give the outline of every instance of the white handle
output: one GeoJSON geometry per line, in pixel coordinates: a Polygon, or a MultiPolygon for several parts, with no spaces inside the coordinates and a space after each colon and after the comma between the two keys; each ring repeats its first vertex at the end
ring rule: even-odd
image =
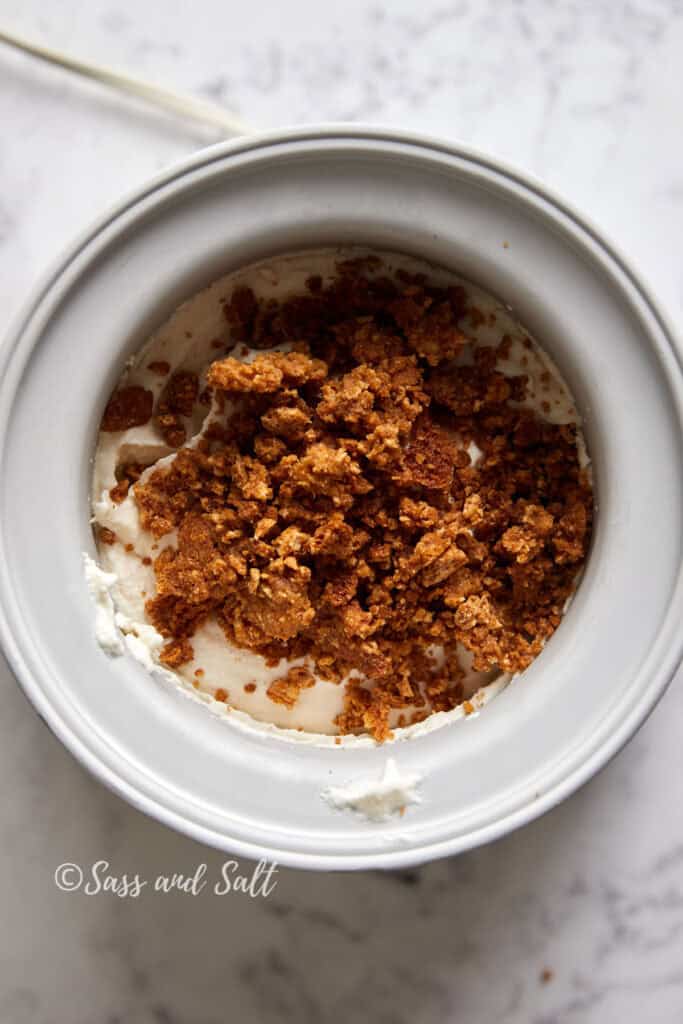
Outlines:
{"type": "Polygon", "coordinates": [[[250,130],[239,118],[220,106],[193,96],[174,92],[107,67],[88,63],[37,43],[22,38],[0,27],[0,41],[48,62],[134,95],[172,111],[213,125],[233,135],[250,134],[250,130]]]}

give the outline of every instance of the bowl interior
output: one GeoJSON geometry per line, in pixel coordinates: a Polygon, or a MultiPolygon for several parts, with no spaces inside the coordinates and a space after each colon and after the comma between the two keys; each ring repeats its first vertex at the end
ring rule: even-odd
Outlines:
{"type": "Polygon", "coordinates": [[[0,480],[0,593],[8,651],[18,676],[40,712],[75,753],[109,785],[140,807],[197,837],[225,848],[301,865],[349,867],[408,863],[475,845],[536,814],[578,785],[628,737],[661,692],[679,660],[683,499],[681,436],[681,373],[663,323],[637,284],[595,234],[535,187],[470,154],[406,139],[332,131],[258,140],[205,152],[127,202],[73,249],[20,322],[6,349],[0,403],[4,439],[0,480]],[[562,625],[537,661],[481,714],[414,740],[383,748],[331,749],[281,742],[237,729],[152,678],[133,659],[108,659],[94,641],[92,608],[81,570],[81,551],[93,552],[87,500],[94,440],[104,403],[127,358],[181,301],[224,272],[275,253],[337,244],[359,244],[406,252],[454,269],[506,300],[559,366],[577,398],[594,467],[597,513],[590,558],[579,590],[562,625]],[[422,802],[399,820],[377,825],[329,809],[320,790],[360,775],[379,775],[388,755],[422,777],[422,802]]]}

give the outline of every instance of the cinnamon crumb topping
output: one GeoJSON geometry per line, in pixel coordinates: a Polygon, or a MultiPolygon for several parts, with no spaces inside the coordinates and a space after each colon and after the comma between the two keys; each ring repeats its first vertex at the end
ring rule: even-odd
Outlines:
{"type": "Polygon", "coordinates": [[[301,690],[315,685],[315,679],[309,670],[304,667],[293,667],[286,674],[272,682],[267,689],[267,694],[272,701],[279,703],[291,709],[297,701],[301,690]]]}
{"type": "Polygon", "coordinates": [[[139,386],[129,386],[116,390],[111,397],[105,409],[101,423],[100,430],[107,432],[116,432],[147,424],[151,418],[153,406],[153,393],[139,386]]]}
{"type": "Polygon", "coordinates": [[[109,490],[109,496],[114,504],[119,504],[125,499],[132,484],[138,480],[145,467],[138,463],[128,463],[117,469],[117,484],[109,490]]]}
{"type": "Polygon", "coordinates": [[[194,653],[192,645],[186,638],[178,638],[171,641],[164,645],[159,656],[159,660],[168,667],[176,668],[192,660],[194,653]]]}
{"type": "MultiPolygon", "coordinates": [[[[435,288],[419,275],[382,276],[375,261],[343,263],[334,282],[309,279],[306,293],[281,302],[259,302],[248,288],[236,289],[224,307],[232,338],[260,350],[288,344],[293,351],[261,351],[249,364],[230,357],[214,361],[207,374],[208,388],[227,399],[222,420],[194,447],[181,447],[172,463],[156,469],[133,491],[142,526],[157,539],[176,529],[178,548],[166,547],[153,562],[158,592],[145,605],[151,622],[167,640],[160,658],[173,668],[192,659],[191,635],[210,615],[221,625],[228,643],[262,654],[268,664],[305,657],[312,668],[294,667],[267,687],[270,699],[290,709],[317,677],[344,685],[344,707],[336,723],[341,732],[370,732],[379,742],[390,737],[390,714],[399,709],[404,724],[461,704],[468,715],[476,709],[464,696],[457,644],[465,646],[476,670],[518,672],[528,666],[557,627],[587,550],[592,522],[592,486],[578,462],[575,426],[547,423],[523,405],[528,379],[503,375],[495,367],[506,346],[474,348],[473,359],[457,359],[468,343],[460,323],[484,323],[482,311],[469,306],[463,288],[435,288]],[[474,464],[466,451],[471,443],[482,452],[474,464]]],[[[169,446],[186,442],[184,422],[198,397],[197,376],[181,372],[170,377],[154,416],[169,446]]],[[[142,417],[143,399],[120,390],[108,405],[103,429],[121,429],[142,417]]],[[[151,394],[143,406],[149,420],[151,394]]]]}
{"type": "Polygon", "coordinates": [[[187,435],[183,419],[191,416],[199,391],[199,383],[197,375],[183,370],[172,375],[168,382],[164,391],[160,397],[155,414],[155,422],[165,442],[171,447],[179,447],[185,443],[187,435]]]}
{"type": "Polygon", "coordinates": [[[147,368],[160,376],[166,376],[170,372],[171,366],[167,361],[153,361],[149,363],[147,368]]]}

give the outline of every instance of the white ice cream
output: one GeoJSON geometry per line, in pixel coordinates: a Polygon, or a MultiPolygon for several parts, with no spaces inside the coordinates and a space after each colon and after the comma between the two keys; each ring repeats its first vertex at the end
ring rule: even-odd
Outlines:
{"type": "MultiPolygon", "coordinates": [[[[132,491],[118,506],[112,502],[108,492],[116,483],[116,467],[132,461],[150,466],[142,478],[173,457],[151,420],[146,426],[100,435],[94,462],[92,496],[94,522],[115,532],[117,543],[98,547],[101,568],[86,562],[87,581],[96,603],[98,641],[110,655],[126,649],[149,668],[154,668],[162,639],[146,620],[144,602],[155,593],[154,569],[142,559],[154,560],[163,548],[177,544],[174,532],[156,540],[142,529],[132,491]]],[[[222,307],[236,286],[248,285],[259,299],[280,298],[305,290],[305,281],[313,272],[330,281],[338,260],[364,254],[365,250],[329,250],[287,256],[259,263],[224,276],[180,306],[128,364],[119,386],[139,385],[159,395],[171,374],[181,369],[199,374],[201,391],[209,364],[228,353],[248,360],[255,354],[233,345],[222,307]],[[156,361],[170,364],[169,374],[161,376],[148,366],[156,361]]],[[[333,720],[342,709],[344,687],[322,680],[302,691],[293,710],[270,700],[265,690],[296,661],[269,668],[260,656],[229,646],[219,625],[210,618],[193,635],[194,659],[173,673],[189,692],[242,724],[254,722],[288,731],[286,735],[312,734],[332,738],[337,731],[333,720]],[[217,687],[228,692],[228,706],[211,701],[217,687]],[[252,692],[245,690],[247,684],[255,684],[252,692]]],[[[472,312],[459,326],[475,345],[496,345],[508,334],[512,340],[508,357],[497,365],[507,375],[527,374],[529,394],[524,404],[554,423],[579,423],[572,396],[553,362],[533,344],[529,347],[528,335],[499,300],[449,272],[400,255],[382,254],[385,271],[399,268],[426,273],[435,284],[465,284],[472,312]]],[[[468,671],[465,689],[477,710],[506,684],[509,677],[468,671]]],[[[188,437],[197,441],[215,414],[198,403],[187,423],[188,437]]],[[[397,732],[408,735],[463,716],[461,707],[397,732]]],[[[468,451],[474,464],[483,454],[472,443],[468,451]]],[[[579,438],[579,450],[586,455],[583,440],[579,438]]],[[[470,345],[462,358],[471,359],[470,345]]],[[[409,719],[411,709],[402,709],[409,719]]]]}
{"type": "Polygon", "coordinates": [[[382,821],[397,813],[402,814],[408,805],[421,802],[416,790],[421,777],[415,774],[400,771],[395,760],[388,758],[381,778],[365,778],[355,779],[344,785],[335,787],[329,787],[321,793],[322,797],[336,810],[351,810],[374,822],[382,821]]]}
{"type": "Polygon", "coordinates": [[[122,654],[124,650],[124,643],[122,635],[115,622],[115,609],[110,590],[119,582],[116,574],[103,571],[94,561],[91,557],[84,553],[83,558],[86,582],[95,608],[95,633],[98,643],[107,654],[114,656],[122,654]]]}

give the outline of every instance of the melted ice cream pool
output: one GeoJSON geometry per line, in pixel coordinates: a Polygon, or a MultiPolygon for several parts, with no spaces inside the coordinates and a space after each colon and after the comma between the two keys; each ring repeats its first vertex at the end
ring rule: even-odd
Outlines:
{"type": "MultiPolygon", "coordinates": [[[[194,659],[172,672],[158,664],[157,655],[164,641],[146,619],[145,603],[156,591],[153,567],[143,560],[154,560],[164,548],[178,543],[174,531],[157,540],[141,528],[133,491],[117,506],[107,493],[116,483],[116,467],[134,461],[148,466],[141,479],[175,458],[152,422],[120,432],[100,433],[94,461],[92,488],[93,522],[116,533],[117,543],[99,545],[99,567],[86,558],[86,577],[96,605],[96,634],[105,652],[115,655],[127,650],[144,665],[240,725],[258,727],[288,737],[333,742],[338,729],[333,721],[342,709],[344,686],[318,679],[314,687],[302,690],[293,709],[274,702],[267,695],[268,685],[294,665],[305,664],[303,659],[284,661],[271,669],[259,655],[230,646],[218,624],[210,617],[193,635],[194,659]],[[227,703],[213,700],[217,688],[228,692],[227,703]]],[[[140,385],[158,397],[172,373],[182,370],[198,374],[202,391],[210,363],[229,354],[249,361],[257,354],[232,341],[222,307],[237,286],[249,286],[259,300],[280,299],[305,291],[307,279],[315,272],[327,282],[335,276],[338,260],[367,255],[368,250],[356,248],[311,251],[263,261],[224,276],[182,304],[129,361],[118,386],[140,385]],[[158,361],[171,367],[163,377],[148,366],[158,361]]],[[[462,284],[468,293],[468,312],[458,327],[477,346],[497,346],[506,334],[511,338],[509,354],[496,365],[506,375],[527,374],[527,396],[523,404],[549,422],[581,425],[574,401],[556,366],[514,318],[510,310],[496,298],[453,273],[400,254],[380,252],[382,273],[403,269],[413,273],[425,273],[434,285],[462,284]]],[[[510,681],[507,675],[472,671],[470,655],[462,648],[468,713],[478,711],[510,681]]],[[[397,738],[419,734],[465,715],[463,707],[434,714],[421,723],[394,731],[397,738]]],[[[217,413],[197,403],[186,423],[189,445],[197,442],[217,413]]],[[[580,429],[576,440],[582,466],[589,463],[580,429]]],[[[474,465],[482,453],[472,443],[467,451],[474,465]]],[[[411,709],[395,710],[392,727],[401,712],[409,721],[411,709]]],[[[342,742],[372,741],[367,737],[342,737],[342,742]]],[[[472,357],[468,346],[461,358],[464,363],[472,357]]]]}

